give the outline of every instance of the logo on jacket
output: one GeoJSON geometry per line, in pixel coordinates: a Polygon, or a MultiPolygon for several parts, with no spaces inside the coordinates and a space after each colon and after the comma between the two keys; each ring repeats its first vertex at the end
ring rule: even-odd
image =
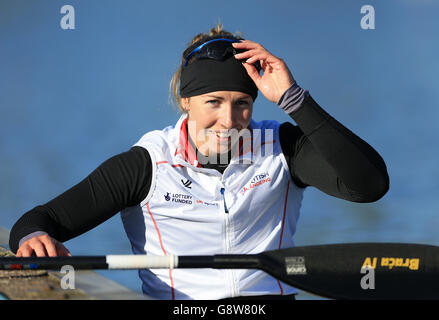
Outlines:
{"type": "Polygon", "coordinates": [[[187,181],[183,181],[183,179],[181,179],[182,184],[187,188],[191,188],[192,180],[191,182],[188,178],[187,181]]]}
{"type": "Polygon", "coordinates": [[[251,180],[250,183],[245,186],[241,189],[239,193],[243,196],[246,192],[251,190],[267,182],[271,182],[271,178],[269,176],[268,172],[263,172],[265,173],[255,175],[251,180]]]}
{"type": "Polygon", "coordinates": [[[184,194],[176,193],[172,193],[167,192],[166,195],[164,195],[165,200],[168,201],[184,204],[192,204],[192,197],[193,196],[184,194]]]}

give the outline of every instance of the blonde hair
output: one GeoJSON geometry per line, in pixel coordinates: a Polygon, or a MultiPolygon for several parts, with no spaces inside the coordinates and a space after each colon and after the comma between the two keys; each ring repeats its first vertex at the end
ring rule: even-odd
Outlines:
{"type": "MultiPolygon", "coordinates": [[[[181,113],[185,113],[186,111],[183,107],[181,102],[181,98],[179,93],[180,83],[180,79],[181,73],[185,63],[185,59],[183,56],[181,62],[177,70],[174,74],[170,82],[169,89],[169,97],[172,105],[177,107],[181,113]]],[[[234,37],[239,38],[243,38],[242,33],[238,32],[234,34],[223,29],[223,25],[220,21],[215,27],[211,28],[208,34],[204,33],[200,33],[193,38],[188,45],[185,51],[190,47],[196,43],[210,37],[219,36],[234,37]]],[[[189,64],[190,63],[193,59],[189,60],[189,64]]]]}

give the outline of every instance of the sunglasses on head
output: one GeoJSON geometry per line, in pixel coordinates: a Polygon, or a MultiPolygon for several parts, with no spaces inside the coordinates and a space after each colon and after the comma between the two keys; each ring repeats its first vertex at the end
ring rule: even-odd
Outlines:
{"type": "MultiPolygon", "coordinates": [[[[246,50],[235,49],[231,43],[240,42],[240,40],[234,39],[222,38],[218,38],[206,42],[200,45],[193,50],[186,56],[184,67],[187,67],[189,61],[194,55],[196,59],[211,59],[215,60],[222,61],[231,56],[245,51],[246,50]]],[[[259,73],[261,69],[259,61],[253,64],[256,68],[259,73]]]]}

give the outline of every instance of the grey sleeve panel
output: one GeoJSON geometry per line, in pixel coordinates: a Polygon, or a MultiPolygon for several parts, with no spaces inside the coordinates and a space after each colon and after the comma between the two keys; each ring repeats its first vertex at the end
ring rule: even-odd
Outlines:
{"type": "Polygon", "coordinates": [[[288,115],[300,108],[305,98],[309,95],[308,91],[303,89],[295,82],[290,88],[285,91],[277,103],[283,111],[284,110],[288,115]]]}

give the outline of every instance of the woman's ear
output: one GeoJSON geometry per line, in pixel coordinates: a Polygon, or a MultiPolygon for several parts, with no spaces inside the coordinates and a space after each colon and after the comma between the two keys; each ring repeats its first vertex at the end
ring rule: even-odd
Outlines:
{"type": "Polygon", "coordinates": [[[182,108],[183,106],[183,108],[186,112],[190,110],[190,106],[189,101],[190,98],[186,97],[185,98],[181,98],[182,108]]]}

